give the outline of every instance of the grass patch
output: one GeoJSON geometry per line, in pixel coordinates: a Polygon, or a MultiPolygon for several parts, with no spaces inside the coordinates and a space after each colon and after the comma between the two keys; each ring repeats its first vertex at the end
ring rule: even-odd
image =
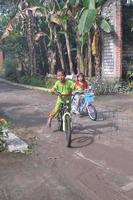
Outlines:
{"type": "Polygon", "coordinates": [[[30,78],[28,78],[24,76],[19,79],[19,83],[24,84],[35,86],[40,87],[46,88],[50,88],[53,87],[53,86],[57,79],[52,77],[41,77],[36,75],[35,77],[35,75],[30,78]]]}

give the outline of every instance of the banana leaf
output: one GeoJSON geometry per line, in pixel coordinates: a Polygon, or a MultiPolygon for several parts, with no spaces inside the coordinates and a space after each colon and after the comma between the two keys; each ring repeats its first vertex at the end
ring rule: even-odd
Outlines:
{"type": "Polygon", "coordinates": [[[110,33],[112,29],[111,25],[110,24],[106,19],[102,19],[99,23],[100,28],[104,31],[108,33],[110,33]]]}
{"type": "Polygon", "coordinates": [[[97,13],[95,9],[85,9],[82,13],[81,17],[80,18],[78,26],[78,30],[81,35],[84,35],[85,33],[90,31],[91,27],[92,27],[94,22],[95,22],[96,18],[96,13],[97,13]]]}

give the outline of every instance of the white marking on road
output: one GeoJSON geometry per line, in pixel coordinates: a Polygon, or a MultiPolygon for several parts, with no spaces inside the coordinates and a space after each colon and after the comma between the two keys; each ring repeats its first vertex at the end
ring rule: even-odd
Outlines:
{"type": "Polygon", "coordinates": [[[129,191],[133,189],[133,182],[131,182],[126,185],[122,187],[120,188],[125,191],[129,191]]]}
{"type": "Polygon", "coordinates": [[[85,160],[89,161],[99,167],[104,168],[104,165],[103,165],[96,161],[91,159],[84,156],[82,152],[75,152],[76,155],[81,158],[85,160]]]}
{"type": "Polygon", "coordinates": [[[46,134],[44,135],[46,138],[50,138],[52,136],[47,134],[46,134]]]}

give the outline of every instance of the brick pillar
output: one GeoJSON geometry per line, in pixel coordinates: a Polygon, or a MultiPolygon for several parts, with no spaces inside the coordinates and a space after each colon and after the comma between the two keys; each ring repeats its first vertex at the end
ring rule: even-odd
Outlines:
{"type": "Polygon", "coordinates": [[[122,13],[121,4],[121,0],[116,0],[116,4],[115,15],[116,16],[115,19],[115,71],[114,75],[115,73],[115,78],[118,79],[120,79],[122,76],[122,13]]]}

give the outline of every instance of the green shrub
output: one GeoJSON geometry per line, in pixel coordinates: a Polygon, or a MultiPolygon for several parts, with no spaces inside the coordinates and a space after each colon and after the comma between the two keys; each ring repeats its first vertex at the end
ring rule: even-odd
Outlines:
{"type": "Polygon", "coordinates": [[[11,80],[16,81],[17,79],[16,67],[17,65],[15,60],[8,60],[10,59],[4,61],[5,71],[5,77],[6,77],[11,80]]]}
{"type": "Polygon", "coordinates": [[[128,82],[131,82],[133,79],[133,65],[131,66],[130,66],[127,72],[126,77],[128,82]]]}
{"type": "Polygon", "coordinates": [[[120,93],[124,93],[131,92],[133,91],[133,87],[132,86],[127,84],[127,82],[122,82],[114,81],[110,82],[112,81],[105,81],[101,79],[98,80],[94,78],[95,79],[89,80],[89,81],[94,88],[96,95],[108,95],[120,93]]]}
{"type": "Polygon", "coordinates": [[[52,88],[55,83],[57,79],[55,78],[49,77],[45,77],[45,87],[48,88],[52,88]]]}
{"type": "Polygon", "coordinates": [[[54,84],[56,80],[55,78],[49,77],[43,77],[38,75],[34,75],[30,78],[29,78],[25,76],[21,77],[19,80],[20,83],[25,84],[26,84],[34,86],[42,87],[47,88],[51,88],[54,84]]]}
{"type": "Polygon", "coordinates": [[[0,152],[6,150],[6,141],[7,135],[6,130],[8,126],[7,122],[4,118],[0,118],[0,152]]]}
{"type": "Polygon", "coordinates": [[[128,86],[133,88],[133,81],[132,81],[128,83],[128,86]]]}

